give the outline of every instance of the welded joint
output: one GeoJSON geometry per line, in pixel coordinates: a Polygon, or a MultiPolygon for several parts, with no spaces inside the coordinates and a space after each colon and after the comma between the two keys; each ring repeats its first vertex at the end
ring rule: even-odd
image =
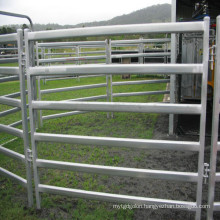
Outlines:
{"type": "Polygon", "coordinates": [[[204,163],[204,172],[203,176],[204,180],[204,184],[207,184],[207,181],[209,177],[209,171],[210,173],[209,164],[208,163],[204,163]]]}
{"type": "Polygon", "coordinates": [[[27,149],[27,160],[28,162],[32,162],[33,160],[32,161],[33,157],[32,150],[31,149],[27,149]]]}

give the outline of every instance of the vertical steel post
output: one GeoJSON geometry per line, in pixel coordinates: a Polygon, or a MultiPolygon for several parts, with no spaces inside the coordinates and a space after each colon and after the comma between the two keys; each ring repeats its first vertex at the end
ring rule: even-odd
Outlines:
{"type": "Polygon", "coordinates": [[[32,64],[32,60],[30,60],[32,49],[31,51],[31,46],[33,42],[29,42],[28,38],[28,34],[29,30],[27,28],[24,33],[25,33],[25,45],[26,51],[25,49],[26,55],[26,60],[27,80],[28,91],[29,111],[30,122],[31,136],[31,140],[33,159],[33,167],[34,175],[35,191],[36,199],[37,209],[40,209],[40,203],[41,205],[40,197],[39,188],[38,190],[39,181],[38,170],[36,164],[37,152],[37,148],[36,143],[34,139],[34,132],[36,131],[35,120],[35,112],[33,108],[32,107],[32,100],[36,99],[35,98],[35,91],[33,91],[37,88],[34,85],[35,77],[31,77],[29,73],[29,69],[32,64]]]}
{"type": "MultiPolygon", "coordinates": [[[[40,102],[41,98],[41,89],[40,82],[41,80],[39,75],[38,77],[38,99],[40,102]]],[[[36,56],[37,66],[39,66],[39,51],[38,42],[36,42],[36,56]]],[[[41,127],[43,126],[42,114],[42,110],[39,110],[39,112],[38,119],[39,117],[39,122],[38,126],[41,127]]]]}
{"type": "MultiPolygon", "coordinates": [[[[170,103],[175,103],[175,93],[176,79],[176,75],[171,75],[170,78],[170,103]]],[[[176,34],[171,33],[171,63],[176,63],[176,34]]],[[[169,117],[169,135],[173,135],[174,133],[174,114],[170,114],[169,117]]],[[[172,0],[171,17],[171,22],[176,22],[176,0],[172,0]]]]}
{"type": "Polygon", "coordinates": [[[39,66],[39,49],[38,42],[36,42],[36,48],[35,46],[36,50],[36,56],[37,66],[39,66]]]}
{"type": "MultiPolygon", "coordinates": [[[[138,52],[140,53],[144,53],[144,44],[143,43],[139,43],[138,48],[138,52]]],[[[138,60],[139,64],[143,64],[144,62],[144,57],[139,57],[138,60]]],[[[141,37],[140,40],[143,40],[143,37],[141,37]]]]}
{"type": "MultiPolygon", "coordinates": [[[[75,47],[76,57],[80,57],[80,47],[78,46],[75,47]]],[[[79,65],[80,65],[80,61],[77,61],[76,64],[79,65]]],[[[77,77],[78,81],[80,81],[80,77],[78,75],[77,77]]]]}
{"type": "MultiPolygon", "coordinates": [[[[80,46],[77,47],[78,49],[77,48],[78,52],[78,57],[82,56],[81,55],[81,47],[80,46]]],[[[79,60],[78,64],[81,65],[81,61],[79,60]]]]}
{"type": "MultiPolygon", "coordinates": [[[[44,54],[45,52],[45,50],[42,46],[41,48],[41,59],[44,59],[45,58],[44,54]]],[[[43,79],[43,83],[46,84],[46,79],[43,79]]],[[[44,65],[43,63],[42,65],[44,65]]]]}
{"type": "MultiPolygon", "coordinates": [[[[41,81],[40,76],[37,77],[38,81],[38,100],[41,101],[41,87],[40,83],[41,81]]],[[[38,119],[39,117],[39,122],[38,126],[41,127],[43,126],[42,111],[43,110],[39,110],[39,115],[38,119]]]]}
{"type": "MultiPolygon", "coordinates": [[[[108,49],[106,54],[107,58],[107,63],[110,64],[112,63],[111,54],[111,40],[110,38],[107,42],[108,46],[108,49]]],[[[109,75],[109,90],[110,98],[110,102],[113,102],[113,92],[112,79],[112,75],[109,75]]],[[[112,111],[111,113],[111,118],[115,117],[114,116],[114,114],[112,111]]]]}
{"type": "Polygon", "coordinates": [[[202,199],[202,189],[203,183],[204,163],[204,153],[205,143],[206,123],[206,114],[207,94],[207,90],[208,74],[209,54],[209,29],[210,21],[209,17],[205,17],[204,22],[203,46],[203,68],[202,81],[201,102],[202,109],[200,119],[200,135],[199,139],[200,147],[199,151],[198,170],[198,176],[196,202],[197,203],[196,218],[198,220],[201,218],[201,208],[198,207],[201,205],[202,199]]]}
{"type": "Polygon", "coordinates": [[[208,199],[208,203],[210,206],[207,213],[207,219],[209,220],[213,219],[214,200],[215,196],[214,197],[215,192],[215,188],[216,170],[217,153],[218,149],[218,140],[219,120],[219,114],[220,108],[219,110],[220,90],[220,16],[217,17],[216,40],[216,46],[215,67],[215,74],[214,91],[213,106],[212,127],[211,147],[210,158],[210,167],[209,180],[208,199]]]}
{"type": "Polygon", "coordinates": [[[23,137],[24,145],[25,163],[26,169],[27,187],[28,201],[28,205],[29,207],[33,206],[33,198],[32,179],[32,174],[31,169],[32,169],[31,165],[32,163],[30,155],[31,153],[29,141],[28,128],[27,109],[26,96],[25,75],[25,64],[24,55],[23,36],[23,32],[20,28],[17,32],[18,36],[18,53],[19,73],[20,89],[21,107],[22,121],[23,137]]]}
{"type": "MultiPolygon", "coordinates": [[[[30,45],[30,60],[29,58],[30,62],[30,66],[35,66],[35,53],[34,46],[34,42],[31,42],[30,45]]],[[[33,93],[34,97],[34,100],[37,100],[37,95],[38,97],[37,90],[37,84],[35,79],[32,86],[34,87],[34,95],[33,93]]],[[[35,111],[35,125],[38,129],[38,113],[39,112],[35,111]]]]}
{"type": "MultiPolygon", "coordinates": [[[[163,44],[164,48],[164,53],[167,53],[168,51],[168,44],[166,41],[164,45],[163,44]]],[[[164,56],[164,63],[167,63],[168,57],[166,56],[164,56]]],[[[165,37],[168,38],[167,33],[165,37]]]]}
{"type": "MultiPolygon", "coordinates": [[[[112,103],[112,75],[110,75],[108,76],[107,74],[106,79],[106,92],[107,96],[106,101],[109,102],[111,101],[112,103]]],[[[106,39],[106,64],[111,64],[111,41],[108,39],[106,39]]],[[[111,117],[110,116],[108,111],[107,114],[107,118],[111,117]]],[[[113,117],[113,113],[111,113],[112,118],[113,117]]]]}
{"type": "MultiPolygon", "coordinates": [[[[75,47],[76,57],[79,57],[80,55],[79,50],[79,46],[77,46],[75,47]]],[[[80,63],[78,60],[77,62],[78,66],[80,63]]]]}
{"type": "MultiPolygon", "coordinates": [[[[51,48],[48,48],[48,51],[46,52],[51,53],[51,48]]],[[[50,56],[49,54],[48,58],[52,58],[51,54],[50,56]]],[[[49,67],[51,64],[52,63],[49,63],[49,67]]]]}

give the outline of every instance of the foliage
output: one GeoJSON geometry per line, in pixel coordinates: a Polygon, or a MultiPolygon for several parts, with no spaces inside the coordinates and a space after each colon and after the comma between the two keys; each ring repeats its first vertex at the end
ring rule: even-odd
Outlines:
{"type": "Polygon", "coordinates": [[[13,26],[4,26],[0,28],[0,35],[5,34],[16,33],[16,28],[13,26]]]}

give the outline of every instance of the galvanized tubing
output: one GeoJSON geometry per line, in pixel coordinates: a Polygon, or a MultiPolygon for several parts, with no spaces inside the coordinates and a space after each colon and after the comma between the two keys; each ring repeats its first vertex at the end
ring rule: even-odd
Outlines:
{"type": "MultiPolygon", "coordinates": [[[[43,65],[47,63],[48,64],[60,62],[64,62],[79,61],[75,64],[80,64],[81,61],[90,60],[98,60],[102,59],[106,60],[106,55],[90,56],[80,56],[84,52],[80,52],[81,48],[103,48],[107,49],[106,46],[106,41],[81,41],[77,42],[63,42],[41,43],[37,43],[36,47],[37,51],[41,48],[43,53],[42,54],[43,59],[38,59],[38,53],[37,56],[37,62],[38,66],[43,65]],[[49,51],[52,48],[68,48],[66,47],[76,49],[75,53],[73,53],[74,57],[70,57],[52,58],[51,56],[59,54],[57,53],[45,53],[46,47],[49,51]],[[47,58],[46,59],[46,55],[51,57],[47,58]]],[[[75,91],[75,90],[88,89],[104,87],[107,87],[107,83],[88,85],[79,86],[64,88],[53,89],[47,90],[41,90],[40,85],[40,79],[44,79],[46,83],[46,81],[63,80],[72,78],[76,78],[78,79],[86,77],[97,77],[105,75],[77,76],[79,75],[73,76],[66,76],[62,77],[62,73],[59,77],[50,76],[46,76],[38,77],[38,97],[40,101],[43,94],[56,92],[75,91]]],[[[40,109],[40,125],[43,126],[43,120],[59,117],[59,114],[49,115],[43,117],[42,112],[40,109]]],[[[81,112],[75,111],[73,112],[68,112],[60,114],[60,117],[84,113],[83,111],[81,112]]],[[[93,96],[95,97],[90,97],[90,100],[100,99],[100,97],[93,96]]],[[[58,53],[61,55],[69,55],[69,53],[58,53]]],[[[107,98],[107,96],[100,96],[103,97],[107,98]]],[[[98,50],[94,52],[99,52],[98,50]]]]}
{"type": "Polygon", "coordinates": [[[189,211],[194,211],[196,215],[196,219],[200,219],[201,215],[201,210],[197,208],[201,205],[202,186],[203,178],[204,146],[206,107],[207,86],[209,42],[209,19],[207,18],[202,22],[190,22],[158,24],[149,24],[101,27],[74,29],[50,31],[44,31],[33,33],[25,31],[27,77],[30,119],[33,159],[34,177],[37,206],[38,210],[41,206],[40,193],[48,193],[65,195],[82,198],[136,204],[157,204],[180,205],[180,207],[189,211]],[[84,36],[91,36],[131,34],[164,33],[180,33],[183,32],[203,32],[203,64],[197,64],[128,64],[84,65],[73,65],[51,66],[31,67],[29,62],[30,56],[30,46],[33,41],[49,39],[84,36]],[[57,76],[62,73],[65,76],[77,75],[82,76],[86,75],[103,74],[107,76],[125,74],[164,74],[168,75],[185,74],[202,74],[202,99],[201,104],[149,103],[126,103],[104,102],[66,101],[38,101],[34,96],[36,88],[34,84],[36,77],[41,76],[57,76]],[[35,122],[36,122],[35,111],[44,109],[52,109],[82,111],[127,112],[148,112],[182,114],[197,114],[201,116],[200,131],[200,138],[199,142],[178,141],[154,140],[85,136],[57,134],[50,133],[48,134],[36,132],[35,122]],[[37,158],[37,148],[36,144],[41,141],[52,142],[73,143],[123,147],[133,148],[150,149],[192,151],[197,152],[199,156],[198,163],[198,169],[195,173],[188,172],[153,170],[105,166],[85,164],[70,163],[58,161],[50,161],[37,158]],[[41,184],[38,175],[38,168],[46,168],[70,170],[92,173],[107,173],[108,175],[131,176],[137,176],[143,178],[152,178],[164,180],[184,181],[197,183],[197,192],[196,201],[184,201],[123,195],[66,188],[52,186],[41,184]]]}
{"type": "Polygon", "coordinates": [[[216,183],[220,182],[220,174],[216,169],[217,163],[218,153],[220,150],[220,143],[218,139],[219,129],[219,118],[220,108],[219,104],[220,94],[220,16],[218,16],[217,19],[216,39],[215,66],[215,80],[214,91],[213,106],[212,127],[211,147],[210,158],[210,163],[209,182],[208,201],[208,205],[210,205],[210,208],[208,209],[207,220],[212,220],[213,218],[213,212],[216,211],[220,211],[220,202],[216,200],[215,195],[215,191],[216,183]]]}
{"type": "MultiPolygon", "coordinates": [[[[27,109],[26,98],[27,90],[26,92],[25,80],[26,76],[25,75],[24,59],[23,52],[24,54],[23,39],[23,34],[22,30],[18,30],[16,34],[2,35],[0,37],[0,43],[11,41],[17,43],[17,58],[6,58],[14,61],[18,61],[19,67],[0,67],[0,74],[5,77],[0,78],[0,83],[5,82],[11,81],[15,81],[19,80],[20,84],[20,91],[15,93],[5,95],[0,97],[0,103],[6,105],[14,107],[14,108],[1,112],[0,113],[0,117],[12,114],[16,112],[21,111],[21,120],[13,123],[9,125],[0,124],[0,131],[4,132],[23,139],[24,147],[24,154],[18,153],[12,150],[7,149],[4,144],[0,145],[0,153],[12,158],[20,161],[25,164],[26,170],[26,179],[23,178],[3,168],[0,168],[0,174],[12,179],[20,184],[27,189],[28,201],[28,205],[30,208],[33,204],[32,180],[31,163],[31,153],[29,141],[28,128],[27,109]],[[13,128],[18,125],[22,125],[22,129],[13,128]],[[20,95],[20,99],[15,99],[15,97],[19,97],[20,95]]],[[[4,59],[1,59],[1,63],[8,63],[8,60],[4,59]]]]}
{"type": "MultiPolygon", "coordinates": [[[[125,85],[129,85],[155,83],[166,83],[170,80],[150,80],[123,82],[117,82],[115,85],[112,81],[112,76],[110,75],[106,77],[106,84],[102,84],[88,85],[60,88],[45,90],[40,90],[40,80],[38,86],[39,99],[40,101],[43,94],[60,92],[71,91],[82,89],[88,89],[102,87],[106,87],[106,96],[102,95],[98,97],[96,96],[84,99],[85,98],[80,98],[80,100],[94,100],[101,99],[105,97],[107,101],[113,101],[113,97],[134,96],[158,94],[168,94],[170,91],[157,91],[129,93],[119,93],[113,94],[113,86],[125,85]]],[[[105,52],[106,56],[88,56],[88,59],[92,59],[96,58],[105,57],[107,65],[112,63],[112,59],[117,57],[122,58],[132,57],[135,55],[135,57],[154,56],[169,55],[164,53],[151,53],[147,54],[141,53],[137,54],[128,54],[112,55],[111,47],[112,48],[111,40],[107,40],[104,42],[74,42],[66,42],[44,43],[37,43],[36,47],[43,46],[45,45],[47,48],[55,46],[57,47],[61,46],[64,47],[65,45],[70,46],[80,45],[84,45],[85,47],[90,46],[89,43],[93,46],[97,45],[102,43],[106,48],[105,52]]],[[[52,62],[69,60],[70,58],[60,58],[44,59],[38,60],[38,64],[48,63],[52,62]]],[[[60,78],[61,74],[58,76],[44,76],[39,77],[42,79],[47,79],[47,81],[56,80],[63,80],[67,79],[65,76],[60,78]]],[[[44,120],[57,117],[59,116],[59,114],[44,116],[42,116],[42,112],[40,109],[40,121],[42,126],[44,120]]],[[[104,71],[103,74],[95,75],[80,75],[76,74],[77,77],[78,78],[104,76],[104,71]]],[[[149,39],[151,40],[142,39],[143,42],[154,42],[154,40],[159,43],[160,39],[149,39]]],[[[60,114],[63,118],[65,115],[69,116],[72,113],[68,112],[60,114]]],[[[125,41],[117,41],[117,43],[121,42],[121,44],[128,43],[125,41]]],[[[72,60],[78,60],[79,57],[73,57],[72,60]]],[[[81,112],[75,111],[72,114],[82,113],[81,112]]],[[[133,43],[138,42],[141,40],[133,40],[133,43]]],[[[68,75],[68,79],[72,78],[76,78],[75,76],[73,77],[69,76],[68,75]]],[[[166,42],[169,39],[161,39],[166,42]]],[[[107,113],[108,118],[110,113],[107,113]]],[[[89,67],[93,67],[90,64],[89,67]]]]}
{"type": "Polygon", "coordinates": [[[197,22],[182,22],[180,26],[179,23],[160,23],[144,24],[128,25],[106,26],[99,27],[85,28],[63,29],[62,31],[58,30],[46,31],[31,32],[28,36],[28,41],[34,41],[52,39],[75,37],[81,37],[104,36],[110,36],[128,34],[144,34],[155,33],[153,34],[160,33],[175,33],[198,32],[203,32],[203,21],[197,22]]]}

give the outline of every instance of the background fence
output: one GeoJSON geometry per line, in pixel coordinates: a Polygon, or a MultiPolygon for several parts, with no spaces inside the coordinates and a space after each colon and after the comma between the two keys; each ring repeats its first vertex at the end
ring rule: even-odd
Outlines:
{"type": "MultiPolygon", "coordinates": [[[[148,39],[126,40],[113,41],[109,40],[101,41],[92,41],[70,42],[62,42],[40,43],[36,43],[36,48],[37,66],[42,65],[54,63],[61,63],[65,62],[78,61],[74,63],[79,66],[79,60],[91,60],[95,63],[95,60],[105,59],[105,64],[111,64],[113,59],[119,59],[119,62],[125,63],[121,61],[122,59],[141,58],[138,63],[143,63],[143,58],[149,57],[154,58],[162,58],[163,62],[167,62],[168,58],[166,57],[171,55],[167,52],[168,48],[167,44],[171,40],[167,38],[163,39],[148,39]],[[145,53],[145,43],[160,43],[164,44],[164,52],[159,52],[156,50],[152,53],[145,53]],[[68,53],[59,51],[59,53],[51,53],[51,48],[62,49],[67,48],[76,49],[78,53],[68,53]],[[125,50],[125,48],[129,46],[139,47],[139,50],[125,50]],[[96,49],[93,51],[87,51],[81,52],[81,48],[89,48],[96,49]],[[57,58],[52,58],[52,57],[45,59],[46,56],[57,56],[57,55],[61,57],[57,58]],[[118,47],[123,47],[123,50],[112,50],[112,48],[116,48],[118,47]],[[104,51],[104,55],[94,56],[94,53],[103,53],[104,51]],[[64,57],[70,54],[77,55],[74,57],[64,57]],[[80,54],[87,54],[87,56],[79,57],[80,54]],[[104,47],[106,49],[101,51],[97,49],[104,47]],[[39,59],[39,54],[40,54],[43,59],[39,59]],[[41,47],[41,53],[38,52],[41,47]],[[48,53],[45,53],[46,48],[48,53]],[[120,53],[116,55],[113,53],[120,53]]],[[[43,94],[56,93],[61,92],[95,88],[106,87],[106,94],[88,97],[82,97],[75,99],[65,100],[68,101],[83,101],[105,99],[112,102],[114,97],[137,96],[146,95],[169,94],[170,91],[154,91],[122,93],[113,93],[113,86],[132,85],[143,84],[164,83],[168,83],[170,79],[158,80],[144,80],[140,81],[118,82],[112,82],[112,75],[106,77],[106,83],[104,83],[93,85],[85,85],[63,88],[49,89],[45,90],[41,90],[40,85],[40,79],[44,79],[45,81],[58,80],[62,80],[67,79],[66,77],[53,78],[56,76],[44,76],[38,77],[38,96],[40,101],[43,94]]],[[[85,111],[77,111],[69,112],[65,113],[42,116],[42,111],[40,111],[40,117],[41,127],[43,124],[43,120],[72,115],[86,113],[85,111]]],[[[68,79],[77,78],[84,78],[104,76],[99,74],[100,75],[90,75],[76,76],[72,77],[68,75],[68,79]]],[[[157,62],[161,61],[156,59],[157,62]]],[[[109,118],[109,113],[107,113],[107,114],[109,118]]],[[[131,63],[130,61],[127,63],[131,63]]]]}

